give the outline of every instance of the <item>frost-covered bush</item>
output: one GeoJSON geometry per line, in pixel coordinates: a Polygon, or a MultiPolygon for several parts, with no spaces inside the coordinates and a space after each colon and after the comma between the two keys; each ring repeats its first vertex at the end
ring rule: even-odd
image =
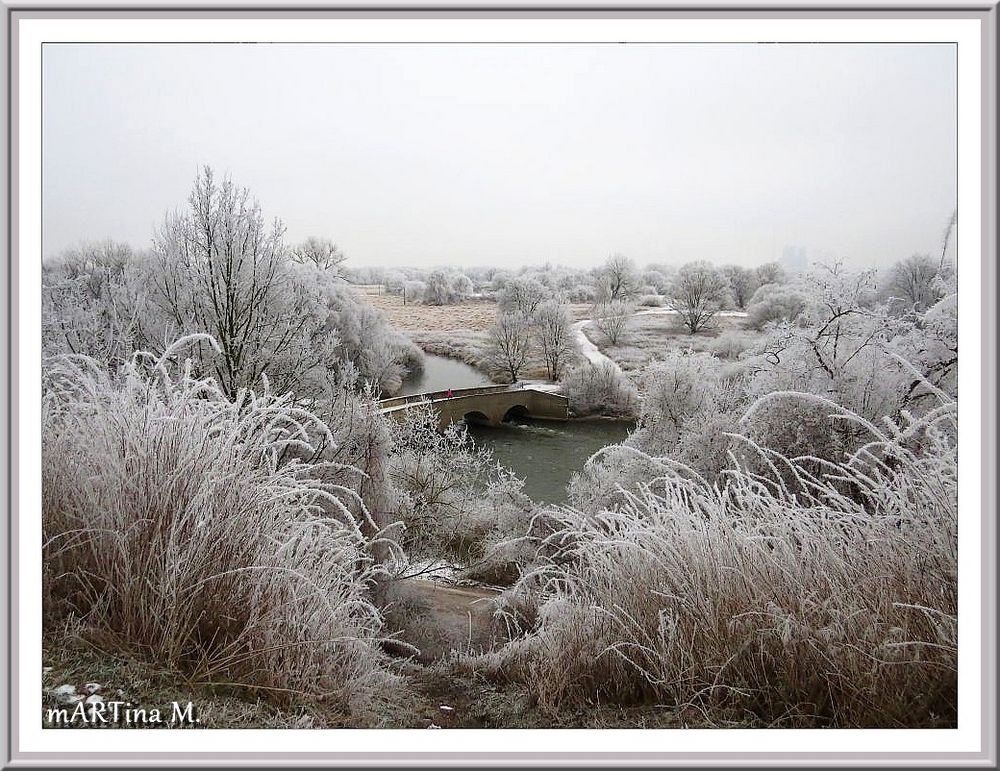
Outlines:
{"type": "Polygon", "coordinates": [[[373,524],[358,491],[361,472],[333,459],[339,447],[322,419],[267,390],[241,390],[231,399],[214,381],[193,376],[191,362],[177,363],[195,343],[216,344],[188,338],[169,347],[159,359],[139,353],[113,375],[89,358],[69,356],[46,359],[43,368],[43,586],[47,633],[54,633],[69,619],[76,619],[91,643],[113,654],[139,656],[166,670],[181,671],[194,683],[236,683],[278,701],[300,695],[320,696],[358,710],[394,685],[379,648],[383,622],[368,593],[382,571],[373,556],[374,538],[389,543],[373,524]]]}
{"type": "Polygon", "coordinates": [[[466,563],[493,525],[491,512],[482,505],[484,491],[497,479],[498,469],[488,449],[474,446],[461,423],[453,423],[443,432],[438,430],[438,416],[433,407],[429,404],[408,408],[405,415],[390,421],[393,452],[389,460],[389,477],[401,496],[402,534],[398,537],[409,558],[439,559],[444,557],[466,563]]]}
{"type": "Polygon", "coordinates": [[[670,351],[661,359],[650,364],[638,374],[638,386],[643,398],[639,418],[639,430],[651,448],[653,443],[674,442],[691,417],[711,404],[713,395],[723,371],[723,364],[710,354],[685,351],[670,351]]]}
{"type": "Polygon", "coordinates": [[[588,415],[597,413],[616,416],[630,416],[635,414],[639,400],[638,392],[635,386],[615,363],[608,361],[597,363],[585,362],[568,371],[561,383],[563,393],[568,397],[570,409],[577,415],[588,415]]]}
{"type": "Polygon", "coordinates": [[[42,265],[42,344],[45,355],[72,354],[85,355],[114,368],[124,363],[140,343],[140,319],[146,311],[140,298],[145,288],[138,269],[145,257],[124,243],[108,240],[100,242],[85,243],[64,252],[42,265]]]}
{"type": "Polygon", "coordinates": [[[756,336],[750,334],[742,330],[727,330],[722,333],[710,344],[709,349],[715,356],[725,359],[739,359],[742,354],[752,348],[757,340],[756,336]]]}
{"type": "Polygon", "coordinates": [[[657,294],[645,294],[640,298],[639,303],[641,306],[648,307],[663,307],[665,303],[663,297],[657,294]]]}
{"type": "Polygon", "coordinates": [[[308,300],[302,304],[303,311],[311,314],[310,326],[317,330],[311,345],[300,361],[308,361],[309,352],[318,359],[319,376],[338,361],[349,361],[355,368],[361,380],[377,385],[382,391],[390,395],[398,391],[407,375],[423,369],[423,353],[408,337],[390,326],[381,312],[366,301],[364,297],[337,283],[327,274],[303,266],[296,276],[296,286],[308,295],[308,300]],[[318,356],[325,344],[326,352],[318,356]]]}
{"type": "Polygon", "coordinates": [[[770,283],[760,286],[754,293],[747,304],[748,322],[753,329],[760,329],[770,322],[794,322],[805,309],[808,302],[808,298],[804,290],[794,285],[770,283]]]}
{"type": "Polygon", "coordinates": [[[955,403],[946,401],[925,419],[875,427],[858,416],[844,416],[870,433],[865,448],[815,474],[790,459],[762,450],[771,464],[783,466],[803,481],[795,494],[787,490],[780,475],[755,473],[732,465],[714,486],[689,475],[669,459],[643,458],[649,473],[616,511],[594,508],[549,511],[559,525],[538,550],[543,562],[515,585],[505,620],[519,634],[496,653],[464,659],[465,666],[488,676],[518,681],[547,711],[584,703],[654,703],[715,725],[866,727],[954,726],[957,706],[957,457],[949,436],[954,427],[955,403]]]}
{"type": "Polygon", "coordinates": [[[422,303],[424,299],[427,288],[427,284],[419,280],[409,280],[404,283],[403,292],[403,296],[406,303],[413,304],[422,303]]]}
{"type": "Polygon", "coordinates": [[[473,292],[473,283],[467,276],[450,270],[438,269],[431,272],[427,277],[425,286],[421,294],[421,301],[427,305],[447,305],[460,302],[473,292]]]}

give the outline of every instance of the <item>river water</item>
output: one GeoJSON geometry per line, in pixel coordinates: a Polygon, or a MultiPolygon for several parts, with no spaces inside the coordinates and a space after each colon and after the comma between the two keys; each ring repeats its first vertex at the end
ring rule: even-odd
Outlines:
{"type": "MultiPolygon", "coordinates": [[[[490,448],[498,461],[525,480],[525,493],[535,501],[558,504],[567,501],[566,487],[573,473],[582,469],[587,459],[603,446],[620,442],[627,436],[632,424],[618,421],[591,420],[563,421],[520,419],[515,423],[506,423],[500,427],[468,425],[469,435],[477,445],[490,448]]],[[[455,390],[491,384],[490,380],[475,368],[451,358],[426,354],[424,371],[403,383],[399,396],[451,389],[455,390]]]]}
{"type": "Polygon", "coordinates": [[[525,493],[535,501],[558,504],[566,501],[568,484],[573,473],[581,470],[591,455],[606,445],[619,443],[626,438],[632,425],[619,421],[591,420],[557,421],[529,419],[496,427],[469,425],[468,431],[474,442],[492,449],[495,459],[525,480],[525,493]]]}
{"type": "Polygon", "coordinates": [[[473,367],[457,360],[437,355],[425,354],[425,366],[423,371],[404,381],[397,396],[403,396],[451,389],[455,390],[486,385],[490,385],[492,381],[485,375],[473,367]]]}

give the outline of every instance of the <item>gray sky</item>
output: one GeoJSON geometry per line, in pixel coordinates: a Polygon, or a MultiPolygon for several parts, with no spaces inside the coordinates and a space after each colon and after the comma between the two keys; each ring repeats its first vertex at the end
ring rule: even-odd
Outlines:
{"type": "Polygon", "coordinates": [[[44,253],[49,256],[82,240],[111,237],[145,247],[165,211],[183,206],[199,165],[208,164],[252,189],[267,216],[283,219],[291,242],[313,234],[332,237],[345,249],[353,265],[511,264],[555,262],[590,267],[617,250],[641,262],[701,259],[750,265],[779,257],[787,245],[804,246],[812,257],[836,255],[855,263],[883,262],[936,248],[955,203],[955,48],[940,45],[46,45],[43,60],[43,179],[44,253]]]}

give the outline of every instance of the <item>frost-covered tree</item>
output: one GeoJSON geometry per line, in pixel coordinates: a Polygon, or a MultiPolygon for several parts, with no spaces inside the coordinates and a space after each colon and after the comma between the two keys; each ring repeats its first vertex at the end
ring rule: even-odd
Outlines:
{"type": "Polygon", "coordinates": [[[598,300],[606,302],[632,300],[641,294],[643,283],[634,261],[619,253],[615,253],[610,256],[597,272],[595,290],[598,300]]]}
{"type": "Polygon", "coordinates": [[[536,308],[533,318],[535,336],[545,364],[548,378],[554,381],[559,379],[566,365],[575,354],[576,349],[570,313],[567,305],[557,300],[547,300],[536,308]]]}
{"type": "Polygon", "coordinates": [[[736,265],[727,265],[722,268],[722,272],[729,284],[729,288],[733,301],[737,308],[744,310],[759,285],[758,277],[755,271],[736,265]]]}
{"type": "MultiPolygon", "coordinates": [[[[201,372],[211,372],[227,394],[233,397],[240,388],[255,384],[276,360],[297,344],[308,327],[308,315],[302,312],[303,294],[289,291],[288,256],[282,241],[284,228],[278,220],[267,226],[258,204],[247,189],[236,185],[227,176],[219,183],[209,166],[198,173],[186,210],[168,214],[155,236],[149,274],[151,299],[163,315],[166,327],[176,334],[198,332],[210,334],[220,345],[217,353],[203,343],[196,346],[196,356],[201,372]]],[[[151,330],[146,337],[155,346],[162,345],[164,335],[151,330]]]]}
{"type": "Polygon", "coordinates": [[[888,297],[901,301],[909,310],[924,311],[939,300],[941,296],[935,285],[935,281],[941,268],[941,262],[926,254],[915,254],[905,259],[897,262],[889,269],[885,290],[888,297]]]}
{"type": "Polygon", "coordinates": [[[705,261],[686,263],[677,272],[668,291],[668,303],[679,314],[683,324],[692,335],[708,326],[717,313],[722,310],[728,300],[728,283],[721,273],[705,261]]]}
{"type": "Polygon", "coordinates": [[[527,361],[531,346],[532,329],[530,320],[521,313],[499,313],[496,321],[488,331],[487,354],[492,365],[505,374],[511,382],[516,382],[527,361]]]}
{"type": "Polygon", "coordinates": [[[339,271],[341,265],[347,260],[346,256],[336,243],[328,238],[309,237],[304,241],[291,249],[291,259],[304,264],[311,264],[323,270],[339,271]]]}
{"type": "Polygon", "coordinates": [[[423,302],[427,287],[425,282],[418,280],[408,280],[404,282],[402,293],[404,304],[415,304],[423,302]]]}
{"type": "Polygon", "coordinates": [[[778,262],[769,262],[758,266],[755,270],[757,284],[762,285],[770,283],[783,283],[788,280],[787,275],[783,267],[778,262]]]}
{"type": "Polygon", "coordinates": [[[443,269],[436,269],[428,275],[422,298],[423,303],[427,305],[446,305],[459,302],[473,292],[473,283],[466,275],[443,269]]]}
{"type": "Polygon", "coordinates": [[[631,301],[623,300],[612,300],[596,304],[593,313],[593,323],[606,337],[612,345],[617,345],[628,334],[630,323],[635,312],[635,306],[631,301]]]}
{"type": "Polygon", "coordinates": [[[501,312],[518,312],[529,318],[533,316],[540,305],[552,294],[538,279],[524,276],[517,276],[507,280],[500,289],[497,297],[498,307],[501,312]]]}
{"type": "Polygon", "coordinates": [[[136,296],[145,289],[136,279],[135,268],[142,258],[127,244],[109,240],[87,243],[68,250],[43,264],[42,279],[42,343],[45,354],[71,353],[88,356],[113,369],[121,365],[137,347],[140,309],[136,296]]]}
{"type": "Polygon", "coordinates": [[[428,277],[425,290],[423,296],[423,302],[427,305],[446,305],[452,303],[455,299],[450,276],[443,270],[435,270],[428,277]]]}
{"type": "Polygon", "coordinates": [[[178,334],[203,333],[211,335],[219,348],[199,342],[192,347],[198,373],[213,376],[227,395],[234,397],[241,388],[258,387],[265,375],[276,392],[293,391],[300,398],[316,398],[328,389],[328,382],[342,380],[335,370],[348,360],[363,381],[373,382],[390,392],[398,388],[407,371],[420,367],[421,355],[414,345],[390,328],[378,312],[346,287],[335,271],[318,266],[314,261],[293,261],[282,242],[283,228],[277,220],[268,228],[256,200],[228,178],[218,182],[209,167],[198,175],[186,210],[169,214],[154,238],[153,252],[141,268],[144,304],[140,320],[144,346],[155,352],[178,334]]]}

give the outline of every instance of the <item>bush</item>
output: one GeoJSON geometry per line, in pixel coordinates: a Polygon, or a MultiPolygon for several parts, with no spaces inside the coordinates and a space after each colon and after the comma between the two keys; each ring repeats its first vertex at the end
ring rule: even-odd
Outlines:
{"type": "Polygon", "coordinates": [[[640,299],[640,305],[644,307],[664,307],[664,298],[657,294],[645,294],[640,299]]]}
{"type": "Polygon", "coordinates": [[[635,386],[613,362],[607,361],[596,364],[587,362],[576,367],[569,371],[561,383],[563,391],[569,399],[570,408],[576,415],[588,415],[597,413],[615,416],[634,416],[638,406],[638,393],[635,386]]]}
{"type": "Polygon", "coordinates": [[[770,283],[763,285],[753,294],[747,307],[749,325],[755,329],[760,329],[768,323],[782,321],[790,322],[795,321],[806,308],[808,299],[804,291],[791,285],[770,283]]]}
{"type": "Polygon", "coordinates": [[[741,355],[753,346],[755,339],[752,335],[740,330],[727,330],[721,334],[710,344],[709,349],[715,356],[725,359],[739,359],[741,355]]]}
{"type": "Polygon", "coordinates": [[[381,616],[369,599],[369,588],[382,572],[369,553],[373,542],[361,532],[372,523],[356,519],[351,508],[368,517],[357,493],[337,480],[361,476],[337,462],[321,460],[332,448],[331,434],[321,420],[292,404],[289,398],[243,390],[229,400],[213,381],[192,377],[190,362],[179,371],[169,365],[188,338],[172,345],[158,361],[137,353],[115,379],[86,357],[62,357],[46,360],[43,372],[43,551],[46,630],[50,635],[70,617],[80,620],[89,639],[104,650],[135,655],[166,669],[184,672],[193,683],[238,684],[279,701],[298,695],[323,696],[356,710],[387,690],[394,680],[383,666],[381,616]]]}

